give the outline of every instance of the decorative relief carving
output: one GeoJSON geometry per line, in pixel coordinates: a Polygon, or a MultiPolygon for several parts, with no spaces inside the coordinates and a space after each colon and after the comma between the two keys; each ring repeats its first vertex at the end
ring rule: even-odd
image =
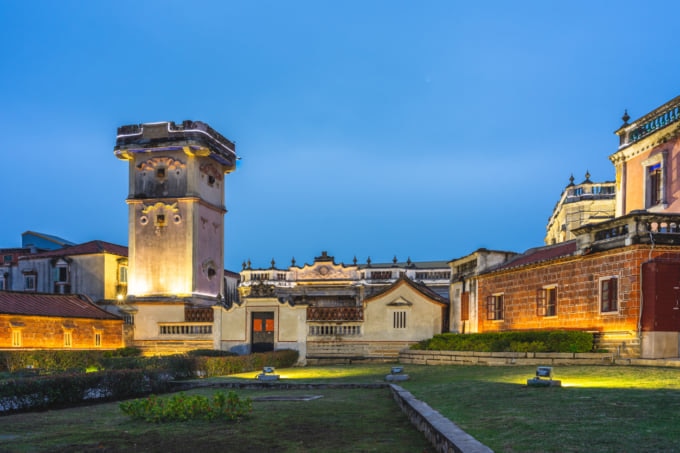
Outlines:
{"type": "Polygon", "coordinates": [[[168,227],[168,221],[171,217],[173,221],[176,224],[181,222],[181,215],[177,206],[177,203],[167,204],[160,202],[158,202],[153,205],[144,205],[143,204],[139,221],[142,226],[146,226],[153,219],[154,231],[156,235],[160,235],[164,228],[168,227]]]}
{"type": "Polygon", "coordinates": [[[298,280],[313,279],[350,279],[351,275],[349,270],[344,269],[342,265],[338,265],[331,263],[325,263],[321,264],[317,264],[310,266],[306,266],[298,272],[298,280]]]}
{"type": "Polygon", "coordinates": [[[170,157],[156,157],[148,160],[137,165],[137,170],[145,172],[152,172],[159,168],[164,168],[168,171],[176,171],[181,170],[186,168],[186,164],[180,161],[170,157]]]}
{"type": "Polygon", "coordinates": [[[258,283],[260,284],[253,285],[249,287],[250,291],[244,296],[251,297],[275,297],[275,286],[270,284],[258,283]]]}

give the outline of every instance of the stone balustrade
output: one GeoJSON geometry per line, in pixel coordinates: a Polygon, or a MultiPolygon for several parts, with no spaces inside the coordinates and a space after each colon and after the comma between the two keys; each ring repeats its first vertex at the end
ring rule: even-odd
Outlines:
{"type": "Polygon", "coordinates": [[[199,323],[185,322],[183,323],[159,323],[159,335],[165,337],[170,336],[183,337],[200,337],[204,336],[208,337],[212,335],[213,327],[213,323],[199,323]]]}

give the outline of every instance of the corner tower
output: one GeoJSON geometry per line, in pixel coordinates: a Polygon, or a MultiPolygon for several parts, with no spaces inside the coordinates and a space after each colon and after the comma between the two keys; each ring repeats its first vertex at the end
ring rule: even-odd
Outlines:
{"type": "Polygon", "coordinates": [[[183,332],[192,330],[176,325],[177,329],[164,329],[160,327],[191,322],[186,309],[212,306],[224,293],[223,283],[224,253],[225,175],[234,170],[236,157],[234,144],[206,124],[198,121],[185,121],[180,124],[165,122],[123,126],[119,128],[114,153],[118,159],[129,161],[129,194],[127,200],[129,216],[129,257],[128,300],[137,310],[135,317],[135,339],[157,339],[164,331],[183,332]]]}

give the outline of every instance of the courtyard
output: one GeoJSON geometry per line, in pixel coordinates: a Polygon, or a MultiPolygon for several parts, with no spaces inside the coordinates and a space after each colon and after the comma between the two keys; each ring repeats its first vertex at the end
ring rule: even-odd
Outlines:
{"type": "MultiPolygon", "coordinates": [[[[174,451],[196,449],[203,451],[322,452],[368,451],[375,452],[433,452],[433,448],[398,409],[386,388],[370,388],[383,382],[390,366],[373,364],[280,369],[281,383],[300,384],[330,384],[324,389],[301,389],[237,390],[239,396],[253,398],[253,412],[238,423],[177,422],[162,424],[150,424],[129,420],[118,408],[118,403],[107,403],[60,410],[4,416],[0,433],[0,452],[50,451],[174,451]],[[333,389],[333,384],[366,384],[367,388],[333,389]]],[[[562,380],[562,387],[542,388],[526,387],[526,380],[535,374],[535,367],[429,366],[408,365],[404,369],[411,379],[398,384],[451,420],[481,442],[497,452],[658,452],[679,451],[680,428],[676,422],[676,415],[680,409],[680,370],[669,368],[609,366],[568,366],[554,368],[555,378],[562,380]]],[[[244,374],[199,380],[201,387],[188,391],[209,395],[219,387],[254,382],[254,372],[244,374]]]]}

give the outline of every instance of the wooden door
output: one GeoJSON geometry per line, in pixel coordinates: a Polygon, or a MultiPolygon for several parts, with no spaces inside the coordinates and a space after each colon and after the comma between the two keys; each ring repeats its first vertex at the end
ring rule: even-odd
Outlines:
{"type": "Polygon", "coordinates": [[[252,312],[252,339],[251,352],[265,352],[274,350],[274,312],[252,312]]]}

